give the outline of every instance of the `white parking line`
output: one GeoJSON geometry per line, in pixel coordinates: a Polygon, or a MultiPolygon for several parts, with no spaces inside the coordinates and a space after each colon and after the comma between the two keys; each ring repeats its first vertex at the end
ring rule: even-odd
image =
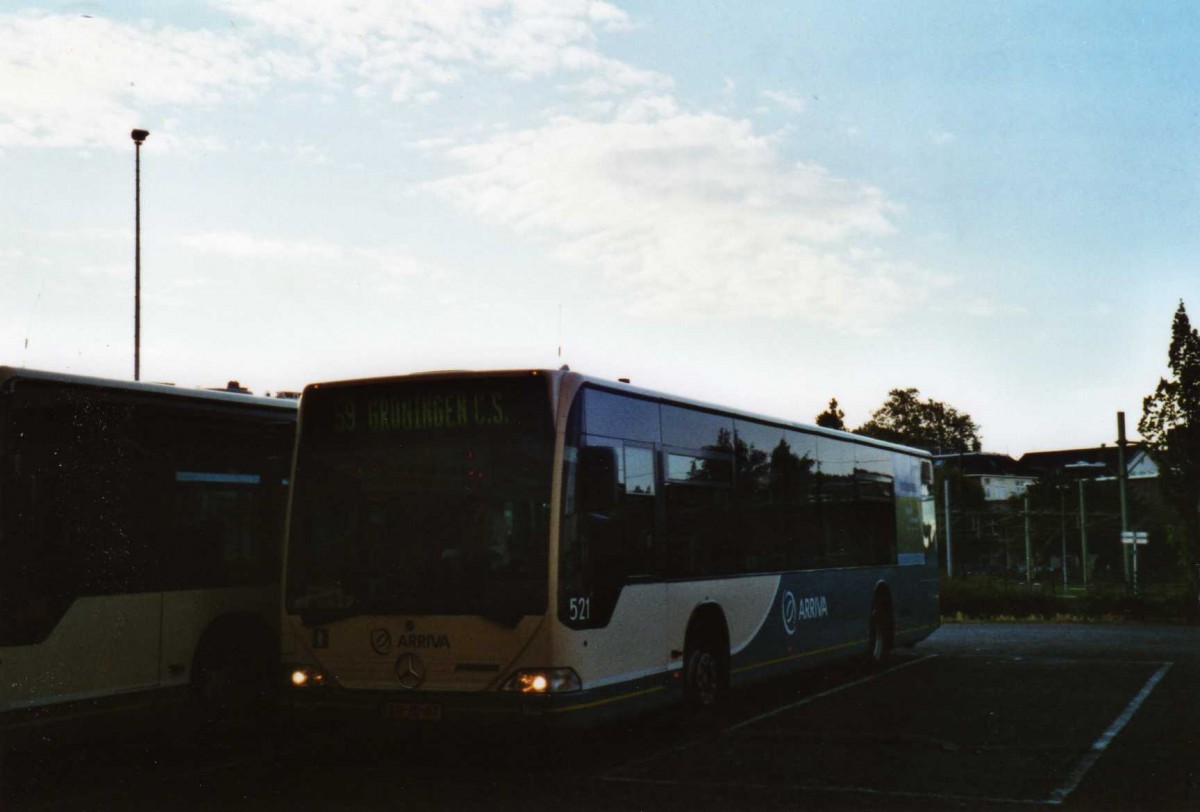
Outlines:
{"type": "Polygon", "coordinates": [[[675,786],[689,788],[701,786],[717,789],[738,789],[776,791],[780,790],[809,791],[846,795],[864,795],[878,797],[892,797],[957,803],[968,807],[982,803],[1019,806],[1044,806],[1046,802],[1034,799],[995,798],[983,796],[928,793],[900,790],[883,790],[861,787],[831,785],[816,783],[781,783],[705,781],[701,783],[683,780],[602,776],[600,780],[615,783],[640,784],[659,786],[675,786]]]}
{"type": "Polygon", "coordinates": [[[1053,805],[1061,805],[1065,800],[1079,785],[1088,772],[1115,738],[1132,718],[1141,705],[1163,678],[1174,663],[1168,662],[1162,665],[1148,680],[1141,690],[1111,725],[1093,744],[1090,750],[1080,759],[1064,784],[1054,791],[1045,803],[1053,805]]]}
{"type": "MultiPolygon", "coordinates": [[[[1174,662],[1149,663],[1159,666],[1127,706],[1075,765],[1062,785],[1052,792],[1049,799],[990,797],[876,789],[867,787],[839,786],[814,783],[766,784],[758,782],[704,782],[704,786],[753,789],[790,789],[885,797],[889,796],[963,803],[985,803],[1021,806],[1061,806],[1069,795],[1078,787],[1092,767],[1161,681],[1174,662]]],[[[696,782],[621,775],[626,770],[693,747],[736,732],[770,718],[840,692],[872,682],[886,675],[934,658],[940,655],[932,654],[894,667],[885,671],[844,684],[739,722],[721,731],[716,736],[688,742],[624,764],[596,778],[602,781],[635,784],[696,786],[696,782]]],[[[1111,661],[1120,664],[1148,664],[1144,661],[1122,661],[1111,661]]]]}
{"type": "Polygon", "coordinates": [[[805,698],[759,715],[736,724],[726,729],[723,734],[731,733],[777,715],[808,704],[819,699],[874,681],[884,676],[924,662],[934,658],[939,655],[928,655],[918,659],[890,668],[886,670],[805,698]]]}
{"type": "MultiPolygon", "coordinates": [[[[848,689],[874,681],[889,674],[937,657],[937,654],[925,656],[915,660],[895,666],[852,682],[844,684],[745,720],[720,731],[717,736],[724,736],[756,723],[792,709],[806,705],[818,699],[832,695],[848,689]]],[[[712,739],[706,738],[691,741],[624,763],[606,775],[599,776],[600,780],[613,781],[638,781],[641,779],[631,779],[619,777],[615,773],[656,760],[662,757],[689,749],[712,739]]]]}
{"type": "MultiPolygon", "coordinates": [[[[984,798],[984,796],[910,792],[903,790],[883,790],[864,787],[841,787],[818,783],[800,783],[786,784],[786,788],[812,790],[819,792],[872,795],[960,802],[982,802],[1020,806],[1061,806],[1080,784],[1096,762],[1162,680],[1174,662],[1161,662],[1159,667],[1136,695],[1076,764],[1065,781],[1045,800],[1013,798],[984,798]]],[[[721,731],[718,736],[728,735],[773,717],[852,688],[864,685],[905,668],[931,660],[939,655],[932,654],[821,692],[739,722],[721,731]]],[[[688,742],[621,765],[604,775],[598,776],[600,781],[688,786],[696,786],[695,782],[681,782],[656,778],[622,776],[620,772],[713,740],[707,738],[688,742]]],[[[754,782],[704,782],[704,786],[773,789],[785,788],[785,784],[766,784],[754,782]]],[[[1113,662],[1146,664],[1145,661],[1108,661],[1113,662]]]]}

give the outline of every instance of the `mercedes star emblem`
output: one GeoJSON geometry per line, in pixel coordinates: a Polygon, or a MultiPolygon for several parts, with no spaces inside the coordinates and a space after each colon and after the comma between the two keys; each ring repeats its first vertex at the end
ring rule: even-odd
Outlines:
{"type": "Polygon", "coordinates": [[[403,688],[411,690],[418,688],[424,682],[426,675],[426,668],[423,662],[417,655],[410,653],[405,653],[398,658],[395,665],[395,673],[400,684],[403,688]]]}

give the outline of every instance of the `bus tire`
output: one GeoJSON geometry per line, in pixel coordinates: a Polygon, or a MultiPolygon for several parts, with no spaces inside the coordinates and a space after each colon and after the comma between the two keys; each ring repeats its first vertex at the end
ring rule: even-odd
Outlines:
{"type": "Polygon", "coordinates": [[[724,642],[723,629],[717,629],[714,623],[708,622],[689,634],[684,654],[683,693],[685,702],[694,709],[703,710],[714,708],[723,703],[728,693],[729,681],[729,666],[728,647],[724,642]]]}
{"type": "Polygon", "coordinates": [[[880,592],[873,598],[868,624],[868,633],[866,659],[869,669],[878,670],[886,666],[890,657],[894,642],[893,614],[890,600],[885,593],[880,592]]]}

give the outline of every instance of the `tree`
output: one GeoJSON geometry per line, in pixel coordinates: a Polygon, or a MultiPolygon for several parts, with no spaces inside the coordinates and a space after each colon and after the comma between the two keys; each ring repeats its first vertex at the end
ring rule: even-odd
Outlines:
{"type": "Polygon", "coordinates": [[[1153,455],[1159,470],[1159,479],[1164,499],[1177,515],[1178,527],[1171,540],[1187,573],[1194,593],[1200,585],[1195,566],[1200,560],[1200,334],[1191,326],[1182,300],[1174,316],[1168,360],[1171,377],[1161,379],[1154,394],[1143,400],[1143,415],[1138,425],[1139,432],[1153,455]]]}
{"type": "Polygon", "coordinates": [[[839,407],[836,398],[831,398],[827,409],[816,417],[816,425],[822,427],[840,430],[845,430],[844,417],[844,413],[839,407]]]}
{"type": "Polygon", "coordinates": [[[918,388],[892,389],[886,402],[873,413],[870,420],[853,431],[858,434],[938,452],[967,451],[978,451],[981,447],[980,427],[969,416],[948,405],[932,399],[920,400],[918,388]]]}

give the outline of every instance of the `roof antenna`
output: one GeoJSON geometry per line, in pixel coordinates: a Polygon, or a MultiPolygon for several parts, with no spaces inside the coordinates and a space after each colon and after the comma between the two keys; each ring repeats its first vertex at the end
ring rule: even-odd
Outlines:
{"type": "MultiPolygon", "coordinates": [[[[563,361],[563,302],[558,302],[558,360],[563,361]]],[[[558,367],[564,372],[570,372],[571,368],[565,365],[558,367]]]]}
{"type": "Polygon", "coordinates": [[[27,363],[28,349],[30,338],[29,338],[31,331],[35,314],[44,290],[45,281],[44,276],[41,284],[32,307],[31,307],[27,321],[22,358],[22,368],[25,368],[27,363]]]}

